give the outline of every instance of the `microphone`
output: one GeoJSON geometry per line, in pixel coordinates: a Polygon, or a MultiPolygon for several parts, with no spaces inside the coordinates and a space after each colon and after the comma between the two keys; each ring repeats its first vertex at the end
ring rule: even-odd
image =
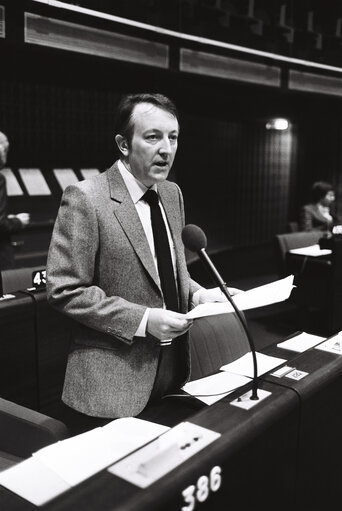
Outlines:
{"type": "Polygon", "coordinates": [[[257,363],[255,346],[245,318],[235,303],[230,293],[226,284],[212,262],[206,251],[207,243],[207,239],[205,234],[201,228],[193,224],[187,224],[182,231],[182,240],[186,248],[192,252],[196,252],[208,270],[214,280],[233,307],[235,312],[241,323],[246,334],[252,355],[253,363],[253,375],[251,400],[259,400],[257,389],[258,387],[257,376],[258,378],[257,367],[257,363]]]}

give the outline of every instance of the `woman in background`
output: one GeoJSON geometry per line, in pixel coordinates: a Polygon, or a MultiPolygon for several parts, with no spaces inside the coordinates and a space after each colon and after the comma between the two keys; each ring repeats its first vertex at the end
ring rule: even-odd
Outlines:
{"type": "Polygon", "coordinates": [[[302,207],[300,213],[300,220],[299,222],[301,231],[311,231],[315,230],[322,231],[331,231],[335,225],[340,223],[336,215],[333,214],[330,207],[335,200],[335,194],[332,184],[322,181],[317,181],[312,185],[311,194],[311,202],[303,206],[302,207]]]}

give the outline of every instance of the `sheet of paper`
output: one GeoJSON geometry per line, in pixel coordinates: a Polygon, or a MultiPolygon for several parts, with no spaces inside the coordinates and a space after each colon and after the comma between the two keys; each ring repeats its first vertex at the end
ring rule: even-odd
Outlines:
{"type": "Polygon", "coordinates": [[[87,432],[53,444],[42,449],[32,455],[53,471],[69,484],[73,486],[78,484],[109,465],[168,430],[169,427],[130,417],[115,420],[101,428],[96,428],[87,432]]]}
{"type": "Polygon", "coordinates": [[[49,469],[37,459],[32,457],[4,471],[0,472],[0,484],[21,497],[38,506],[42,505],[56,497],[72,487],[58,476],[54,471],[49,469]]]}
{"type": "MultiPolygon", "coordinates": [[[[294,275],[291,275],[284,278],[265,285],[260,286],[237,294],[232,297],[235,303],[240,310],[245,310],[268,305],[286,300],[290,295],[293,288],[294,275]]],[[[193,319],[213,315],[233,312],[234,310],[233,306],[228,302],[219,302],[200,304],[189,312],[188,312],[186,316],[193,319]]]]}
{"type": "Polygon", "coordinates": [[[294,249],[289,250],[290,253],[295,254],[314,257],[322,256],[331,254],[333,252],[329,249],[321,249],[318,243],[310,246],[294,249]]]}
{"type": "Polygon", "coordinates": [[[221,372],[200,379],[191,381],[184,385],[183,390],[189,394],[196,397],[201,401],[208,405],[210,405],[216,402],[236,389],[250,382],[250,379],[244,376],[226,372],[221,372]],[[213,395],[218,394],[220,395],[213,395]]]}
{"type": "Polygon", "coordinates": [[[277,344],[277,347],[297,352],[301,353],[311,348],[324,341],[327,338],[303,332],[282,342],[277,344]]]}
{"type": "MultiPolygon", "coordinates": [[[[248,353],[236,360],[228,364],[222,366],[220,370],[242,375],[252,378],[254,374],[253,360],[252,353],[248,351],[248,353]]],[[[278,366],[287,361],[286,359],[271,356],[256,352],[258,376],[262,375],[278,366]]]]}

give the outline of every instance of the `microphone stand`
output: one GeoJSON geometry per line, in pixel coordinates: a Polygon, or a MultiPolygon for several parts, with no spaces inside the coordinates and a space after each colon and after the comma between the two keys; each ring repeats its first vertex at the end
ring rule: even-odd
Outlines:
{"type": "Polygon", "coordinates": [[[232,297],[229,292],[226,284],[218,272],[215,267],[205,250],[203,247],[198,253],[199,257],[209,266],[212,272],[212,275],[217,284],[232,306],[240,321],[243,327],[247,337],[251,350],[252,355],[253,363],[254,374],[252,384],[252,393],[250,399],[253,400],[259,400],[257,389],[258,389],[257,380],[258,375],[257,372],[257,363],[255,346],[251,335],[247,326],[245,318],[239,309],[236,305],[232,297]]]}

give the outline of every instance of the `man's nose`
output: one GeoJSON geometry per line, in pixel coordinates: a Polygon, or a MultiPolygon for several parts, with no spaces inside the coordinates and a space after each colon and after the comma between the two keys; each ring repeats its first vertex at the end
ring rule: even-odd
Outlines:
{"type": "Polygon", "coordinates": [[[171,154],[171,145],[170,141],[168,137],[166,139],[166,137],[161,140],[161,143],[159,148],[159,152],[163,154],[171,154]]]}

